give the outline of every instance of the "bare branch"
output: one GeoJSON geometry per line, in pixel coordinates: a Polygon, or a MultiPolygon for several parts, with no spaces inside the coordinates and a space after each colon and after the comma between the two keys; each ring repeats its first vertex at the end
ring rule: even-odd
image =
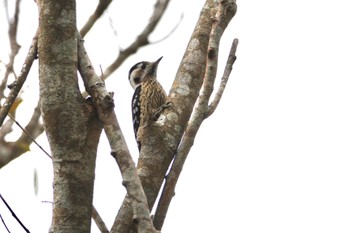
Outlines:
{"type": "Polygon", "coordinates": [[[0,126],[2,125],[4,120],[11,108],[11,107],[15,100],[26,79],[34,60],[36,59],[37,55],[37,48],[38,36],[37,38],[38,33],[36,33],[35,37],[34,37],[30,48],[24,63],[22,67],[20,75],[17,78],[11,85],[11,90],[4,104],[0,110],[0,126]]]}
{"type": "Polygon", "coordinates": [[[214,19],[213,20],[213,25],[212,30],[210,34],[207,56],[207,64],[205,76],[201,94],[199,98],[197,109],[199,110],[197,114],[204,114],[203,117],[207,118],[208,103],[213,91],[216,78],[217,74],[217,69],[219,49],[220,41],[223,34],[229,22],[235,14],[237,10],[237,6],[234,0],[224,0],[219,3],[218,10],[214,19]]]}
{"type": "Polygon", "coordinates": [[[84,38],[85,36],[90,30],[97,21],[102,15],[108,7],[112,1],[113,0],[100,0],[99,3],[96,8],[94,13],[90,16],[88,20],[80,31],[81,36],[84,38]]]}
{"type": "Polygon", "coordinates": [[[178,148],[178,151],[166,180],[157,208],[154,218],[154,225],[159,231],[162,227],[171,201],[175,193],[175,187],[189,152],[193,144],[196,135],[202,123],[207,116],[208,106],[208,102],[212,92],[216,76],[219,44],[221,37],[231,19],[235,15],[237,7],[235,1],[222,1],[216,6],[217,10],[215,17],[212,22],[212,27],[209,39],[207,57],[205,76],[201,94],[199,97],[198,102],[193,115],[188,123],[182,140],[178,148]]]}
{"type": "Polygon", "coordinates": [[[146,197],[144,192],[133,161],[127,146],[116,116],[114,112],[114,106],[113,99],[110,93],[108,93],[103,82],[96,74],[84,48],[83,41],[78,34],[78,65],[79,71],[83,79],[85,87],[91,96],[99,117],[103,123],[105,132],[109,141],[112,155],[116,160],[123,178],[123,184],[126,188],[129,199],[130,198],[133,211],[133,221],[137,222],[138,232],[156,232],[151,221],[146,197]]]}
{"type": "Polygon", "coordinates": [[[208,108],[207,117],[208,117],[214,112],[220,101],[224,91],[230,75],[232,70],[232,67],[236,59],[236,50],[239,42],[237,38],[236,37],[233,41],[229,55],[228,59],[227,60],[224,72],[221,80],[220,85],[217,91],[213,100],[210,104],[208,108]]]}
{"type": "Polygon", "coordinates": [[[17,216],[9,205],[5,200],[1,194],[0,195],[0,199],[2,199],[2,200],[11,213],[12,215],[21,226],[27,233],[31,232],[24,226],[24,225],[17,216]]]}
{"type": "Polygon", "coordinates": [[[0,213],[0,218],[3,223],[3,224],[6,229],[8,233],[11,233],[8,228],[4,220],[1,215],[0,213]]]}
{"type": "Polygon", "coordinates": [[[92,212],[92,217],[94,220],[97,226],[101,232],[102,233],[109,233],[109,232],[104,222],[101,217],[93,205],[92,212]]]}
{"type": "MultiPolygon", "coordinates": [[[[6,71],[3,79],[0,85],[0,100],[5,97],[4,96],[4,90],[5,90],[9,75],[14,71],[13,67],[15,58],[18,53],[21,46],[17,43],[17,33],[20,5],[20,0],[16,0],[15,10],[13,20],[10,20],[8,14],[8,10],[7,1],[5,2],[6,4],[6,9],[9,26],[9,30],[8,32],[10,43],[11,51],[8,64],[6,66],[6,71]]],[[[0,123],[1,127],[2,123],[0,123]]]]}
{"type": "Polygon", "coordinates": [[[135,41],[125,49],[120,51],[120,52],[116,60],[109,66],[108,66],[104,72],[104,76],[103,79],[106,79],[131,55],[137,52],[140,47],[147,45],[150,43],[148,39],[149,35],[152,33],[159,22],[164,13],[169,2],[169,0],[157,0],[156,4],[155,5],[153,13],[149,20],[149,22],[143,30],[137,37],[135,41]]]}

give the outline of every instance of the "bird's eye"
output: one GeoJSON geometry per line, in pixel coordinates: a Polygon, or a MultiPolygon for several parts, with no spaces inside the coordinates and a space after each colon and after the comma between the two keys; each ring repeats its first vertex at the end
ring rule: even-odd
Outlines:
{"type": "Polygon", "coordinates": [[[135,84],[139,84],[141,80],[140,77],[135,77],[134,80],[135,84]]]}
{"type": "Polygon", "coordinates": [[[142,63],[141,68],[141,69],[145,69],[146,68],[146,64],[144,63],[142,63]]]}

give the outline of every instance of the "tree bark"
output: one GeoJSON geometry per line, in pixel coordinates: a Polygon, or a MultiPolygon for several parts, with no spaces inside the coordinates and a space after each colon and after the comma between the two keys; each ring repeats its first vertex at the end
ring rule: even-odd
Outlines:
{"type": "MultiPolygon", "coordinates": [[[[137,166],[139,175],[147,198],[150,209],[152,209],[169,166],[176,152],[178,145],[181,140],[184,130],[189,119],[198,96],[202,85],[204,76],[209,37],[211,29],[211,19],[215,14],[216,10],[214,1],[208,0],[204,5],[198,21],[190,40],[177,73],[167,101],[172,103],[173,107],[163,113],[155,124],[150,125],[144,129],[144,137],[142,140],[142,146],[137,166]]],[[[132,232],[133,227],[132,220],[132,211],[130,208],[128,197],[126,197],[116,218],[113,226],[110,232],[132,232]]]]}
{"type": "Polygon", "coordinates": [[[74,0],[57,1],[53,0],[39,0],[39,30],[38,46],[41,107],[44,124],[50,145],[53,162],[54,178],[53,186],[54,192],[52,225],[49,232],[73,232],[77,233],[84,232],[90,232],[91,222],[94,175],[97,147],[102,128],[93,107],[89,105],[82,96],[78,86],[77,75],[77,59],[76,20],[76,6],[74,0]]]}

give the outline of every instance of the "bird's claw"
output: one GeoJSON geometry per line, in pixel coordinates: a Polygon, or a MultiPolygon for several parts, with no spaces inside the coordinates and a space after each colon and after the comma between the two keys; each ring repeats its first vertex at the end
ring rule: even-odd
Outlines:
{"type": "Polygon", "coordinates": [[[167,102],[159,107],[153,114],[153,119],[156,120],[159,118],[160,114],[164,109],[169,108],[173,108],[173,103],[169,101],[170,102],[167,102]]]}

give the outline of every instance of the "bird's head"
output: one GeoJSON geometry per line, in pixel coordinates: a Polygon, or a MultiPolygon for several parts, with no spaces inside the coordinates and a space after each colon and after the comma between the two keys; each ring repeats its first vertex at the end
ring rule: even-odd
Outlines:
{"type": "Polygon", "coordinates": [[[156,78],[158,65],[162,58],[163,57],[161,57],[154,62],[150,62],[144,61],[136,63],[129,71],[129,81],[134,90],[135,89],[143,82],[147,80],[155,80],[156,78]]]}

